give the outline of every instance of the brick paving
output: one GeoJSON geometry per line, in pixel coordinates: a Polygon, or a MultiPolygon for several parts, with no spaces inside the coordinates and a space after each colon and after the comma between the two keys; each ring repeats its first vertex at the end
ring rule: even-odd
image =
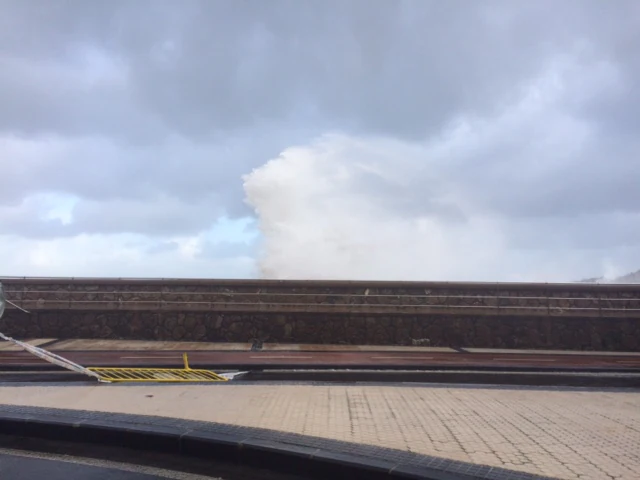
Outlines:
{"type": "Polygon", "coordinates": [[[640,391],[598,391],[557,389],[478,388],[415,386],[263,385],[225,385],[212,386],[119,386],[0,387],[0,404],[18,405],[151,415],[222,423],[273,430],[377,446],[564,479],[620,479],[637,480],[640,476],[640,391]]]}

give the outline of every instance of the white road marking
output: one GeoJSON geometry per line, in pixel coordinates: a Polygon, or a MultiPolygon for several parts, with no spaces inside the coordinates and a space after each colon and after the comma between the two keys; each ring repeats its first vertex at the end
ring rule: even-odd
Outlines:
{"type": "Polygon", "coordinates": [[[120,357],[120,359],[180,359],[183,357],[179,356],[122,356],[124,357],[120,357]]]}
{"type": "Polygon", "coordinates": [[[407,356],[374,356],[369,358],[374,359],[416,359],[429,360],[434,358],[432,357],[427,357],[407,356]]]}
{"type": "MultiPolygon", "coordinates": [[[[20,363],[12,362],[3,362],[2,365],[0,365],[0,367],[2,366],[13,365],[25,365],[25,362],[18,362],[20,363]]],[[[39,364],[42,362],[46,362],[43,360],[40,362],[36,362],[39,364]]],[[[3,373],[5,373],[4,371],[3,373]]]]}
{"type": "Polygon", "coordinates": [[[265,356],[260,355],[262,356],[252,356],[249,358],[256,359],[308,359],[315,358],[312,356],[275,356],[263,355],[265,356]]]}
{"type": "Polygon", "coordinates": [[[495,358],[495,357],[491,359],[493,360],[497,360],[514,361],[525,361],[530,362],[528,361],[541,362],[554,362],[557,360],[555,359],[543,359],[535,358],[537,359],[517,358],[499,358],[501,357],[495,358]]]}
{"type": "MultiPolygon", "coordinates": [[[[152,476],[159,478],[182,480],[186,479],[195,480],[213,480],[214,477],[194,474],[188,474],[170,470],[166,470],[159,468],[122,463],[109,460],[104,460],[88,458],[39,452],[34,452],[12,449],[0,448],[0,454],[14,456],[47,460],[102,468],[115,469],[122,471],[152,476]]],[[[114,475],[121,478],[129,476],[128,475],[114,475]]]]}
{"type": "Polygon", "coordinates": [[[15,357],[4,357],[4,358],[0,356],[0,360],[2,360],[5,358],[6,358],[10,360],[29,361],[40,361],[42,360],[38,357],[32,356],[21,358],[16,359],[15,357]]]}

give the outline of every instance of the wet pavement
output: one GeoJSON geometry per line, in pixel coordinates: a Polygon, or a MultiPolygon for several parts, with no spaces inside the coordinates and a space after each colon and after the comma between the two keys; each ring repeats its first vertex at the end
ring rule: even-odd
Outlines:
{"type": "MultiPolygon", "coordinates": [[[[560,352],[542,354],[518,351],[507,353],[487,351],[480,352],[402,351],[221,351],[187,350],[191,367],[210,368],[311,368],[429,368],[462,367],[527,369],[611,370],[624,371],[640,370],[640,355],[600,355],[594,352],[589,355],[577,355],[560,352]]],[[[144,350],[138,351],[120,350],[57,350],[49,347],[49,350],[79,364],[89,367],[103,366],[120,367],[179,367],[183,365],[182,352],[175,350],[144,350]]],[[[3,368],[49,366],[46,362],[24,351],[1,351],[0,362],[3,368]]]]}
{"type": "MultiPolygon", "coordinates": [[[[30,342],[84,366],[141,367],[179,367],[183,365],[182,352],[188,353],[192,367],[219,369],[317,368],[410,369],[455,368],[577,370],[640,371],[640,354],[634,353],[469,349],[432,347],[399,347],[308,345],[262,345],[259,350],[252,349],[250,344],[195,344],[188,342],[121,342],[90,340],[55,340],[38,339],[30,342]]],[[[46,362],[7,343],[0,352],[0,365],[6,369],[30,367],[36,368],[49,366],[46,362]]]]}

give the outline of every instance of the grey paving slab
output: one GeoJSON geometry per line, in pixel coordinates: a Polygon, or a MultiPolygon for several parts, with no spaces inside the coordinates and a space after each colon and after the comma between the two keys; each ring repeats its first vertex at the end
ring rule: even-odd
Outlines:
{"type": "Polygon", "coordinates": [[[382,447],[396,451],[565,479],[604,478],[637,479],[640,471],[640,393],[636,391],[614,391],[581,389],[432,387],[427,385],[397,387],[377,385],[319,385],[297,384],[239,385],[228,384],[219,386],[135,386],[116,388],[107,385],[62,387],[0,387],[0,403],[17,406],[60,408],[159,416],[175,421],[203,421],[243,428],[261,429],[274,435],[296,434],[319,441],[331,440],[373,447],[382,447]]]}
{"type": "Polygon", "coordinates": [[[330,458],[340,461],[359,460],[363,465],[382,466],[386,471],[391,464],[391,470],[400,469],[411,469],[416,472],[421,472],[419,478],[424,478],[427,471],[455,475],[455,480],[548,480],[553,478],[502,468],[465,462],[383,447],[341,441],[325,438],[236,425],[178,419],[144,415],[133,415],[35,407],[14,406],[0,405],[0,418],[8,418],[12,415],[24,416],[58,425],[64,422],[73,426],[73,430],[89,424],[123,429],[127,431],[149,429],[165,431],[176,429],[183,440],[214,437],[233,438],[245,445],[255,444],[263,441],[272,447],[278,445],[281,450],[288,452],[301,448],[315,457],[330,458]]]}

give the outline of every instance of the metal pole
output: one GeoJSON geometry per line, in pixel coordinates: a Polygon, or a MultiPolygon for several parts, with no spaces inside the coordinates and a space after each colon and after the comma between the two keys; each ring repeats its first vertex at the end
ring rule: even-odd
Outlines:
{"type": "Polygon", "coordinates": [[[0,284],[0,319],[1,319],[4,313],[6,304],[6,299],[4,293],[3,287],[1,281],[0,284]]]}
{"type": "MultiPolygon", "coordinates": [[[[14,339],[0,332],[0,339],[10,342],[30,353],[50,363],[57,365],[66,369],[90,376],[102,381],[99,375],[73,362],[58,355],[41,348],[14,339]]],[[[25,310],[8,301],[5,296],[1,282],[0,284],[0,318],[2,318],[7,304],[9,304],[27,313],[25,310]]]]}

